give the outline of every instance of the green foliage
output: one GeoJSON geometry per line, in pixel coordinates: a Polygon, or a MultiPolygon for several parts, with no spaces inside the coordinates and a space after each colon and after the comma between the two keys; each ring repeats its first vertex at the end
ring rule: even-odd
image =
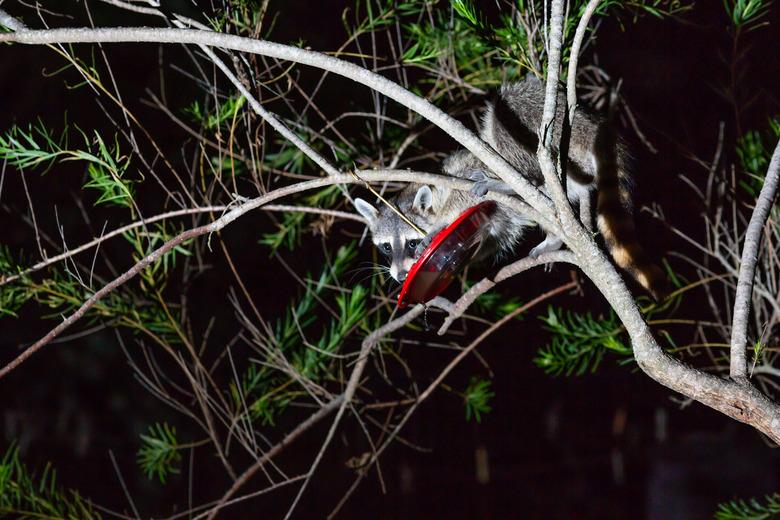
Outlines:
{"type": "MultiPolygon", "coordinates": [[[[496,290],[484,293],[477,298],[475,304],[480,311],[484,314],[502,317],[515,311],[523,305],[522,300],[516,296],[507,296],[496,290]]],[[[523,320],[523,313],[517,315],[514,319],[523,320]]]]}
{"type": "Polygon", "coordinates": [[[546,329],[552,333],[551,341],[547,346],[540,348],[534,360],[535,364],[543,369],[546,373],[557,376],[583,375],[587,372],[595,372],[607,352],[619,355],[621,364],[633,360],[632,350],[619,339],[623,330],[614,313],[610,311],[607,317],[594,318],[590,313],[580,314],[557,309],[550,306],[546,317],[541,317],[546,329]]]}
{"type": "Polygon", "coordinates": [[[202,125],[204,129],[211,131],[219,130],[225,127],[229,127],[232,122],[246,102],[246,98],[239,93],[237,93],[221,101],[216,110],[208,110],[202,107],[197,100],[193,101],[184,111],[192,120],[202,125]]]}
{"type": "Polygon", "coordinates": [[[21,519],[38,519],[43,518],[52,519],[87,520],[102,518],[93,508],[89,500],[82,498],[76,491],[63,489],[58,485],[55,471],[48,463],[39,476],[31,473],[21,461],[16,447],[11,446],[0,461],[0,515],[21,519]]]}
{"type": "Polygon", "coordinates": [[[472,377],[464,393],[464,398],[466,417],[467,420],[475,419],[479,424],[481,421],[481,416],[490,412],[492,409],[489,404],[490,400],[495,396],[494,392],[490,390],[491,380],[482,379],[477,377],[472,377]]]}
{"type": "Polygon", "coordinates": [[[9,130],[0,135],[0,159],[7,161],[11,165],[21,169],[25,169],[44,165],[47,171],[58,157],[68,154],[65,150],[67,146],[67,125],[59,137],[55,137],[51,131],[39,120],[36,125],[28,125],[26,130],[16,125],[12,126],[9,130]]]}
{"type": "Polygon", "coordinates": [[[58,161],[84,161],[87,165],[87,172],[90,179],[83,187],[98,191],[96,205],[106,203],[124,207],[131,207],[133,199],[133,189],[132,182],[124,178],[125,174],[130,162],[129,158],[122,155],[117,141],[111,149],[106,144],[101,136],[96,131],[92,139],[85,133],[77,129],[84,141],[83,149],[72,149],[68,147],[67,124],[61,135],[57,137],[39,121],[37,125],[30,125],[25,129],[17,125],[12,126],[8,131],[0,135],[0,159],[8,161],[12,165],[20,169],[43,167],[45,173],[58,161]]]}
{"type": "MultiPolygon", "coordinates": [[[[310,157],[303,153],[299,148],[284,140],[279,139],[274,141],[274,149],[277,151],[268,151],[265,156],[265,160],[268,166],[275,169],[288,171],[297,174],[303,174],[306,168],[310,168],[315,164],[310,157]]],[[[308,143],[316,152],[321,152],[323,148],[322,142],[310,139],[306,134],[300,133],[297,135],[301,140],[308,143]]],[[[302,124],[307,124],[304,118],[302,124]]],[[[345,157],[336,157],[341,160],[345,157]]],[[[331,152],[336,153],[334,148],[331,152]]]]}
{"type": "Polygon", "coordinates": [[[166,478],[172,474],[180,474],[180,469],[176,466],[181,460],[180,447],[177,440],[175,428],[165,423],[157,423],[149,427],[148,433],[140,435],[141,445],[137,454],[137,460],[140,467],[149,479],[153,479],[156,475],[161,483],[165,483],[166,478]]]}
{"type": "Polygon", "coordinates": [[[780,517],[780,494],[774,494],[765,496],[762,500],[752,498],[747,500],[737,499],[727,502],[719,504],[716,512],[714,516],[715,520],[767,520],[780,517]]]}
{"type": "Polygon", "coordinates": [[[757,196],[762,186],[774,148],[780,138],[780,118],[774,117],[768,120],[768,129],[762,132],[756,131],[749,131],[737,140],[735,150],[742,169],[750,176],[747,180],[739,179],[740,186],[753,196],[757,196]]]}
{"type": "Polygon", "coordinates": [[[488,24],[480,15],[473,3],[469,0],[451,0],[451,4],[456,13],[470,23],[471,25],[486,29],[488,28],[488,24]]]}
{"type": "MultiPolygon", "coordinates": [[[[178,326],[178,310],[174,308],[164,308],[162,301],[137,300],[129,286],[125,286],[110,293],[95,303],[85,315],[89,323],[105,320],[116,326],[125,327],[135,332],[145,332],[161,342],[168,344],[177,344],[181,342],[178,326]]],[[[94,293],[81,279],[51,266],[49,276],[38,282],[29,276],[24,276],[13,282],[0,286],[0,316],[15,316],[15,312],[27,301],[32,300],[44,307],[52,310],[49,318],[61,320],[63,314],[74,312],[94,293]]],[[[0,247],[0,264],[1,272],[16,272],[19,268],[2,265],[8,262],[4,249],[0,247]]],[[[159,266],[152,276],[159,276],[159,271],[165,268],[164,260],[160,259],[152,268],[159,266]]],[[[149,285],[150,275],[142,273],[142,284],[151,289],[156,288],[149,285]]],[[[158,289],[163,283],[156,281],[158,289]]]]}
{"type": "MultiPolygon", "coordinates": [[[[324,268],[316,282],[312,282],[307,274],[307,286],[304,295],[295,303],[287,308],[284,319],[278,320],[275,327],[275,340],[282,350],[289,350],[301,344],[300,330],[304,330],[316,320],[315,309],[315,303],[327,286],[331,285],[352,263],[357,253],[355,243],[351,243],[338,249],[331,265],[324,268]]],[[[341,301],[339,305],[341,311],[354,309],[359,310],[365,310],[364,303],[365,296],[361,286],[355,286],[352,291],[358,291],[363,293],[358,299],[347,302],[341,301]]],[[[302,357],[296,356],[297,365],[301,368],[311,366],[302,357]]],[[[355,318],[349,317],[350,322],[355,318]]],[[[343,294],[338,296],[343,299],[343,294]]],[[[332,344],[328,339],[327,344],[332,344]]],[[[342,311],[342,318],[345,317],[342,311]]]]}
{"type": "Polygon", "coordinates": [[[762,22],[768,13],[771,2],[770,0],[723,0],[723,6],[732,23],[736,28],[741,29],[753,30],[764,25],[768,25],[768,22],[762,22]]]}
{"type": "Polygon", "coordinates": [[[457,17],[453,20],[442,10],[435,11],[431,18],[425,17],[423,21],[404,23],[407,41],[413,42],[405,51],[402,58],[406,64],[420,65],[427,69],[434,69],[442,62],[451,63],[462,77],[472,85],[489,87],[499,85],[505,75],[518,77],[522,68],[533,69],[532,64],[521,61],[518,69],[518,60],[507,59],[518,50],[523,51],[526,42],[521,39],[522,35],[516,32],[513,25],[488,26],[481,16],[469,2],[460,2],[459,7],[467,14],[466,18],[457,17]],[[509,41],[509,37],[520,41],[509,41]]]}
{"type": "Polygon", "coordinates": [[[342,22],[346,31],[350,38],[357,38],[359,35],[380,30],[391,24],[398,13],[419,12],[422,2],[394,2],[393,0],[386,0],[384,5],[377,1],[373,0],[356,0],[354,9],[346,8],[342,14],[342,22]],[[349,14],[354,10],[354,18],[359,21],[353,26],[349,20],[349,14]],[[396,7],[392,4],[397,3],[396,7]]]}
{"type": "Polygon", "coordinates": [[[300,392],[292,385],[299,379],[291,379],[291,375],[275,368],[280,356],[287,360],[300,376],[315,382],[321,382],[333,377],[333,364],[338,349],[356,327],[362,326],[367,314],[368,289],[360,285],[353,286],[350,291],[338,291],[334,298],[338,315],[329,319],[328,323],[316,331],[318,303],[324,301],[330,288],[336,284],[339,277],[350,267],[356,256],[356,248],[354,242],[341,247],[316,280],[306,275],[306,289],[300,298],[288,305],[283,318],[277,320],[273,328],[273,337],[268,338],[265,358],[251,364],[242,376],[240,390],[235,384],[231,384],[231,393],[237,406],[241,408],[246,401],[252,420],[260,420],[262,424],[273,425],[277,417],[300,392]],[[316,342],[310,339],[317,337],[316,342]]]}
{"type": "Polygon", "coordinates": [[[83,188],[91,188],[98,192],[99,196],[95,204],[109,203],[119,206],[131,208],[134,194],[132,183],[122,178],[129,164],[129,158],[122,156],[117,142],[112,150],[107,147],[100,135],[96,131],[93,143],[97,148],[97,155],[82,151],[76,152],[76,157],[87,162],[88,166],[88,173],[91,180],[85,184],[83,188]]]}
{"type": "MultiPolygon", "coordinates": [[[[185,230],[182,226],[176,228],[165,222],[155,224],[154,228],[136,228],[123,234],[124,238],[133,246],[133,261],[138,262],[185,230]]],[[[144,288],[161,290],[164,286],[172,269],[176,267],[177,260],[181,257],[190,257],[191,253],[187,246],[194,242],[190,239],[178,244],[162,255],[158,259],[143,270],[140,275],[144,288]]]]}
{"type": "MultiPolygon", "coordinates": [[[[278,224],[278,228],[276,232],[264,234],[258,243],[269,247],[272,255],[282,246],[292,251],[298,244],[299,246],[308,214],[301,212],[290,211],[283,214],[281,223],[278,224]]],[[[341,200],[341,192],[339,186],[333,185],[318,191],[313,192],[301,198],[303,207],[330,208],[341,200]]]]}
{"type": "Polygon", "coordinates": [[[327,374],[326,362],[330,358],[329,354],[335,353],[351,331],[355,327],[364,319],[366,312],[366,304],[368,293],[365,287],[358,285],[353,287],[351,292],[347,294],[339,294],[335,297],[339,314],[338,318],[330,320],[330,325],[320,338],[316,345],[316,349],[309,348],[304,350],[304,355],[296,359],[294,363],[305,377],[321,379],[327,374]]]}
{"type": "Polygon", "coordinates": [[[274,385],[279,381],[278,375],[272,368],[255,363],[250,363],[241,380],[241,387],[240,394],[234,383],[231,387],[231,394],[237,407],[242,408],[243,404],[242,396],[249,401],[248,406],[250,418],[253,422],[259,420],[263,426],[273,426],[277,416],[283,412],[291,401],[291,397],[286,390],[289,386],[282,384],[274,389],[274,385]]]}
{"type": "MultiPolygon", "coordinates": [[[[0,318],[4,316],[17,316],[15,314],[28,298],[28,296],[22,287],[11,284],[0,285],[0,318]]],[[[15,274],[18,270],[16,264],[8,247],[0,244],[0,281],[5,276],[15,274]]]]}
{"type": "MultiPolygon", "coordinates": [[[[414,42],[404,53],[403,58],[407,64],[422,64],[431,67],[445,59],[454,65],[460,76],[474,86],[499,84],[506,77],[518,77],[528,70],[540,78],[542,74],[542,58],[545,54],[544,32],[530,28],[543,16],[544,8],[542,0],[518,0],[516,14],[504,13],[499,16],[497,21],[490,21],[473,0],[449,0],[455,15],[454,19],[440,8],[422,21],[409,22],[403,25],[407,32],[408,40],[414,42]]],[[[596,17],[611,14],[621,23],[621,18],[627,14],[635,21],[642,13],[658,17],[670,16],[690,8],[692,3],[681,0],[642,0],[627,2],[620,0],[606,0],[601,2],[596,11],[596,17]]],[[[575,0],[568,10],[579,15],[567,19],[564,29],[563,58],[567,61],[577,23],[587,5],[587,0],[575,0]]]]}

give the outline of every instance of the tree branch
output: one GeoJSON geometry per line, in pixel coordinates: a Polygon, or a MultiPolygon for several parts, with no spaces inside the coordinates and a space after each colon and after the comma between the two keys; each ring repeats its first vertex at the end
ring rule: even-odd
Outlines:
{"type": "Polygon", "coordinates": [[[734,305],[730,357],[730,378],[740,381],[746,380],[747,374],[746,352],[747,342],[747,327],[756,266],[759,256],[759,248],[764,227],[776,196],[780,174],[780,141],[776,146],[746,232],[742,253],[734,305]]]}
{"type": "MultiPolygon", "coordinates": [[[[562,180],[557,173],[553,159],[553,142],[554,124],[557,107],[558,82],[560,67],[563,33],[564,13],[563,0],[552,0],[550,15],[550,24],[548,46],[548,57],[547,74],[545,86],[545,97],[541,124],[538,130],[539,137],[537,155],[545,182],[565,231],[568,224],[573,226],[574,216],[563,188],[562,180]]],[[[566,161],[567,157],[559,157],[559,161],[566,161]]],[[[561,239],[566,240],[565,234],[561,239]]]]}
{"type": "Polygon", "coordinates": [[[577,287],[576,281],[572,281],[550,290],[540,295],[509,313],[491,325],[458,353],[416,399],[412,400],[411,406],[406,412],[403,417],[365,465],[353,484],[333,511],[328,515],[329,519],[334,517],[350,495],[367,473],[367,469],[372,465],[377,462],[378,458],[398,435],[403,427],[419,406],[423,403],[454,369],[457,365],[479,346],[487,338],[497,330],[511,320],[542,302],[566,291],[577,287]]]}
{"type": "MultiPolygon", "coordinates": [[[[218,231],[249,211],[259,208],[271,201],[300,192],[336,184],[350,184],[357,181],[352,175],[340,174],[325,178],[308,181],[281,188],[260,197],[255,198],[228,212],[213,222],[181,233],[139,261],[127,271],[96,292],[75,311],[43,337],[25,350],[0,370],[0,380],[39,350],[58,336],[85,315],[87,311],[105,296],[131,279],[145,268],[160,259],[164,254],[188,240],[218,231]]],[[[463,190],[469,189],[471,182],[435,175],[404,171],[394,171],[392,172],[366,172],[361,174],[364,181],[386,181],[421,182],[463,190]]]]}
{"type": "MultiPolygon", "coordinates": [[[[589,234],[573,217],[570,206],[559,204],[559,196],[554,193],[553,197],[560,212],[562,226],[566,234],[566,243],[575,254],[579,265],[600,290],[623,323],[631,339],[635,359],[642,370],[659,383],[715,409],[739,421],[747,423],[762,431],[776,443],[780,443],[780,407],[752,386],[738,384],[695,369],[666,354],[653,337],[636,304],[621,277],[589,234]]],[[[555,111],[548,110],[549,105],[555,102],[554,92],[551,86],[557,63],[554,55],[561,45],[562,33],[555,29],[556,23],[562,22],[562,0],[553,0],[551,41],[555,35],[559,42],[550,41],[550,59],[545,104],[545,112],[548,116],[555,111]]],[[[542,146],[540,141],[538,157],[546,183],[554,188],[558,179],[549,149],[542,146]]]]}
{"type": "Polygon", "coordinates": [[[135,42],[193,44],[219,47],[262,55],[312,66],[329,71],[370,87],[423,116],[448,134],[470,151],[513,188],[532,207],[540,213],[541,224],[553,224],[548,217],[552,208],[549,199],[533,186],[505,160],[464,125],[427,101],[384,77],[352,63],[316,52],[277,43],[202,30],[162,28],[136,28],[120,27],[95,29],[83,28],[36,30],[0,34],[0,42],[12,42],[35,45],[58,43],[102,43],[135,42]]]}
{"type": "Polygon", "coordinates": [[[465,293],[447,310],[448,314],[438,332],[439,336],[445,334],[454,321],[462,316],[465,311],[472,305],[477,298],[491,289],[497,284],[509,278],[534,267],[551,263],[562,262],[577,263],[574,255],[569,251],[555,251],[541,254],[536,258],[526,257],[502,268],[492,279],[486,277],[474,285],[465,293]]]}
{"type": "Polygon", "coordinates": [[[335,397],[302,422],[294,429],[287,434],[282,440],[267,451],[239,476],[211,510],[208,515],[208,520],[213,520],[222,508],[238,490],[252,478],[265,464],[282,451],[293,442],[301,435],[315,425],[343,403],[344,399],[344,394],[335,397]]]}
{"type": "MultiPolygon", "coordinates": [[[[202,213],[214,213],[228,210],[229,206],[217,205],[171,211],[131,223],[101,235],[86,243],[40,262],[16,274],[6,276],[0,273],[0,286],[13,282],[25,276],[90,249],[114,237],[136,228],[145,226],[152,223],[180,216],[202,213]]],[[[349,212],[292,205],[274,205],[270,204],[262,206],[262,211],[285,212],[296,212],[316,214],[330,216],[342,219],[365,223],[365,219],[359,215],[349,212]]]]}
{"type": "Polygon", "coordinates": [[[567,76],[567,106],[569,114],[569,125],[573,125],[573,120],[577,105],[576,80],[579,54],[591,18],[601,0],[590,0],[578,24],[573,41],[570,55],[567,76]]]}

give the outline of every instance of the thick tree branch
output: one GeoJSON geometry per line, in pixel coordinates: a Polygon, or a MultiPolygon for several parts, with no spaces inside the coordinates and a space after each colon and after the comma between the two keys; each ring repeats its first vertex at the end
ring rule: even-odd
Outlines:
{"type": "MultiPolygon", "coordinates": [[[[642,370],[658,382],[670,388],[717,410],[735,419],[752,425],[767,435],[776,443],[780,443],[780,407],[750,385],[744,385],[699,371],[671,357],[664,352],[653,337],[636,304],[621,277],[589,234],[573,217],[569,218],[570,206],[559,204],[558,195],[553,194],[568,244],[577,257],[578,264],[599,289],[620,318],[630,336],[635,359],[642,370]]],[[[551,85],[557,66],[553,54],[561,47],[561,41],[549,43],[550,57],[545,105],[545,114],[555,113],[546,108],[556,100],[551,85]]],[[[539,160],[546,184],[559,180],[548,147],[542,147],[540,139],[539,160]]],[[[557,22],[561,24],[562,0],[552,0],[551,37],[562,38],[562,33],[554,29],[557,22]]]]}
{"type": "MultiPolygon", "coordinates": [[[[557,105],[558,82],[560,67],[563,34],[564,12],[563,0],[551,0],[547,74],[545,85],[545,97],[541,124],[538,130],[539,137],[537,153],[546,186],[554,203],[565,232],[567,224],[574,225],[574,216],[563,188],[562,180],[557,173],[553,158],[553,142],[554,124],[557,105]]],[[[561,238],[566,241],[565,233],[561,238]]],[[[561,162],[567,157],[560,157],[561,162]]]]}
{"type": "Polygon", "coordinates": [[[747,343],[747,328],[756,267],[759,257],[759,248],[764,227],[776,197],[780,172],[780,141],[776,146],[746,232],[742,253],[733,313],[730,359],[730,375],[732,379],[742,381],[746,379],[747,373],[746,351],[747,343]]]}
{"type": "Polygon", "coordinates": [[[161,28],[120,28],[93,29],[84,28],[37,30],[0,34],[0,42],[12,42],[36,45],[56,43],[104,43],[135,42],[193,44],[219,47],[262,55],[312,66],[329,71],[370,87],[423,116],[447,133],[476,156],[515,190],[530,205],[540,213],[541,224],[553,225],[549,218],[551,207],[550,201],[489,146],[461,123],[427,101],[384,77],[352,63],[316,52],[276,43],[202,30],[161,28]]]}

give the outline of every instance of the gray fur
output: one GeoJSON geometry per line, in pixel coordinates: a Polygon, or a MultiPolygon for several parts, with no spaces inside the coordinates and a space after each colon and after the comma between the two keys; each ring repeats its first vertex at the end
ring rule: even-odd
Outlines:
{"type": "MultiPolygon", "coordinates": [[[[409,185],[395,197],[394,202],[400,211],[429,235],[422,237],[387,207],[371,208],[377,217],[369,218],[373,213],[363,206],[357,210],[368,220],[374,243],[382,250],[389,243],[392,250],[388,256],[391,274],[397,281],[402,281],[418,256],[436,233],[454,220],[466,209],[476,204],[487,191],[506,191],[506,185],[468,150],[459,150],[447,157],[442,166],[443,173],[455,177],[478,181],[471,193],[443,188],[417,185],[409,185]],[[409,247],[410,240],[415,247],[409,247]]],[[[541,121],[544,101],[543,85],[536,77],[529,76],[523,81],[502,86],[494,103],[488,105],[483,118],[480,136],[534,185],[541,186],[544,180],[536,157],[537,131],[541,121]]],[[[601,120],[581,109],[576,112],[569,142],[570,165],[567,174],[567,194],[573,204],[578,204],[581,197],[589,196],[596,185],[597,163],[594,152],[594,142],[601,120]]],[[[525,231],[536,223],[505,207],[499,206],[497,213],[491,221],[490,243],[482,249],[481,256],[510,254],[521,239],[525,231]]],[[[557,237],[549,236],[531,251],[532,256],[560,248],[562,243],[557,237]]],[[[553,143],[559,142],[562,126],[564,94],[559,92],[558,110],[553,130],[553,143]]],[[[619,169],[623,170],[628,154],[622,143],[618,143],[616,157],[619,169]]],[[[626,206],[630,203],[626,196],[621,202],[626,206]]]]}

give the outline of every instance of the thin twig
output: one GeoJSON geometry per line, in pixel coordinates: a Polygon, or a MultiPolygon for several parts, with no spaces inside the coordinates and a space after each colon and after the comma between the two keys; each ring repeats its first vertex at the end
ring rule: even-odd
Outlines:
{"type": "Polygon", "coordinates": [[[282,440],[267,451],[259,458],[236,479],[233,484],[223,495],[214,507],[209,511],[208,520],[213,520],[222,508],[239,489],[245,484],[271,459],[277,455],[293,442],[301,435],[315,425],[343,403],[345,396],[342,394],[334,398],[302,422],[285,436],[282,440]]]}

